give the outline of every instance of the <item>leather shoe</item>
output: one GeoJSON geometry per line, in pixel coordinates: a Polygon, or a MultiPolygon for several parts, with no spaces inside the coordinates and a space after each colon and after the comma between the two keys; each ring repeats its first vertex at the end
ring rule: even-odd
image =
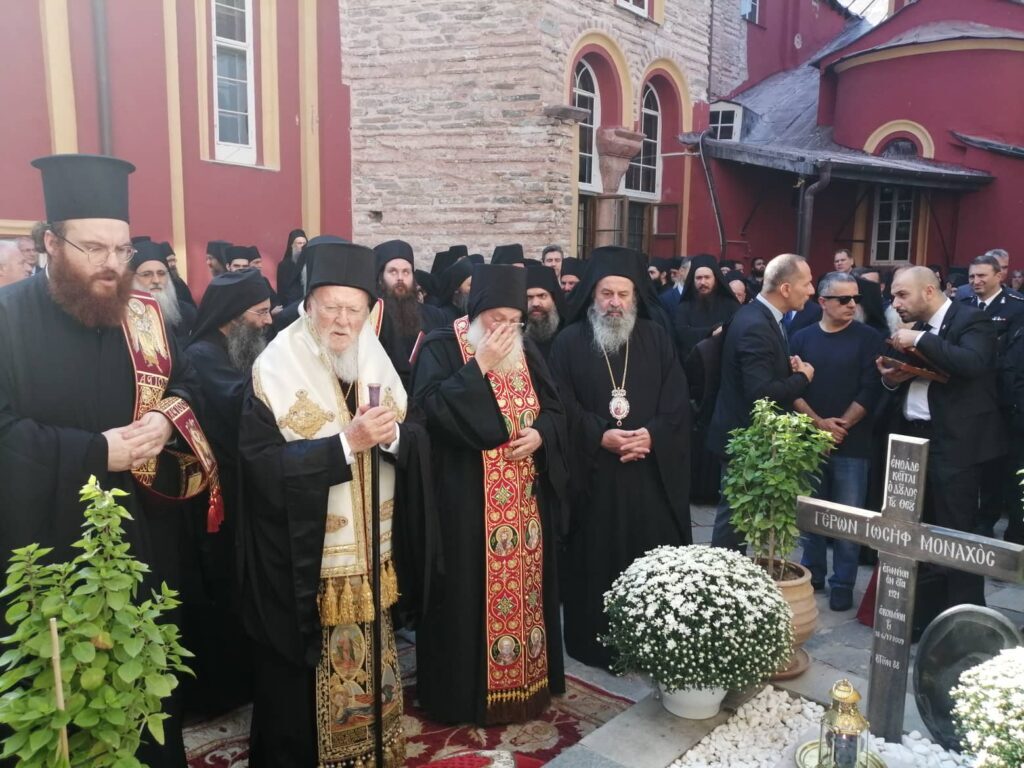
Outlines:
{"type": "Polygon", "coordinates": [[[840,612],[850,610],[853,605],[853,596],[852,589],[846,588],[837,588],[832,589],[829,599],[829,606],[831,611],[840,612]]]}
{"type": "Polygon", "coordinates": [[[819,581],[812,579],[811,584],[814,592],[816,593],[825,591],[825,584],[824,580],[819,581]]]}

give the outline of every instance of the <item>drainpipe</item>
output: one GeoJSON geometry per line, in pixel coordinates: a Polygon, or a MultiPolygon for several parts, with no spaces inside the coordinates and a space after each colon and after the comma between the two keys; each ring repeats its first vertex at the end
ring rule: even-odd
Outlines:
{"type": "Polygon", "coordinates": [[[99,125],[100,153],[106,155],[113,155],[113,148],[111,122],[110,85],[107,51],[107,25],[105,0],[92,0],[93,35],[97,88],[97,106],[99,125]]]}
{"type": "Polygon", "coordinates": [[[698,146],[707,184],[709,189],[713,211],[719,236],[720,247],[719,258],[721,259],[725,258],[727,244],[722,216],[720,208],[716,185],[704,149],[704,144],[708,131],[707,129],[701,132],[698,146]]]}
{"type": "Polygon", "coordinates": [[[829,186],[831,179],[831,163],[827,161],[821,165],[819,179],[805,189],[801,197],[798,215],[798,230],[797,253],[805,258],[809,258],[813,222],[814,204],[816,194],[829,186]]]}

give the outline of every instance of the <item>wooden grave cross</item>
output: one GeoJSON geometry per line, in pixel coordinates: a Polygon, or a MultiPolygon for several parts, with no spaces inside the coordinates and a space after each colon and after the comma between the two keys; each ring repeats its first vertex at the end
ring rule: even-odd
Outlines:
{"type": "Polygon", "coordinates": [[[1012,582],[1024,581],[1024,546],[920,522],[923,506],[929,440],[890,434],[886,463],[885,490],[881,513],[802,496],[797,499],[797,526],[803,531],[855,542],[875,548],[879,552],[878,580],[869,681],[868,714],[872,732],[889,742],[899,743],[902,738],[918,563],[924,562],[1012,582]]]}

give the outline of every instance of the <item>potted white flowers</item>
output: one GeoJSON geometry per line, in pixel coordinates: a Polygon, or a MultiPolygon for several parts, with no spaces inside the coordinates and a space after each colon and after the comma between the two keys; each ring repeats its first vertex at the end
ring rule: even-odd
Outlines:
{"type": "Polygon", "coordinates": [[[617,672],[634,671],[649,674],[662,689],[664,706],[678,716],[701,719],[716,715],[727,690],[739,690],[769,678],[790,655],[792,643],[791,610],[766,571],[741,555],[724,549],[698,546],[659,547],[636,559],[614,582],[604,598],[610,628],[603,641],[618,652],[612,667],[617,672]],[[690,705],[691,694],[710,700],[690,705]]]}
{"type": "Polygon", "coordinates": [[[960,675],[960,684],[950,692],[955,703],[953,713],[963,740],[965,750],[976,755],[976,768],[1019,768],[1024,765],[1024,646],[1004,650],[997,656],[967,670],[960,675]]]}

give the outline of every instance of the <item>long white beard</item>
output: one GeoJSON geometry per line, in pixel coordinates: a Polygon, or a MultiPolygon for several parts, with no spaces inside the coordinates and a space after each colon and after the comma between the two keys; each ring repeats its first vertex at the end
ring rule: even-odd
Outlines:
{"type": "MultiPolygon", "coordinates": [[[[520,330],[514,338],[512,350],[495,366],[494,370],[501,372],[508,372],[515,368],[524,355],[523,348],[522,334],[520,330]]],[[[471,346],[477,349],[482,341],[486,331],[479,316],[471,321],[467,334],[467,338],[471,346]]]]}
{"type": "Polygon", "coordinates": [[[356,382],[358,378],[358,338],[350,346],[340,353],[327,353],[331,361],[336,375],[343,381],[350,383],[356,382]]]}
{"type": "Polygon", "coordinates": [[[625,310],[621,318],[611,317],[599,310],[593,303],[588,310],[588,318],[592,328],[594,339],[594,344],[597,350],[606,354],[615,354],[627,342],[634,329],[637,316],[637,310],[635,305],[625,310]]]}
{"type": "Polygon", "coordinates": [[[164,319],[170,326],[175,327],[181,322],[182,317],[179,302],[176,291],[172,284],[168,283],[163,289],[155,289],[150,291],[151,295],[156,299],[161,308],[164,319]]]}

